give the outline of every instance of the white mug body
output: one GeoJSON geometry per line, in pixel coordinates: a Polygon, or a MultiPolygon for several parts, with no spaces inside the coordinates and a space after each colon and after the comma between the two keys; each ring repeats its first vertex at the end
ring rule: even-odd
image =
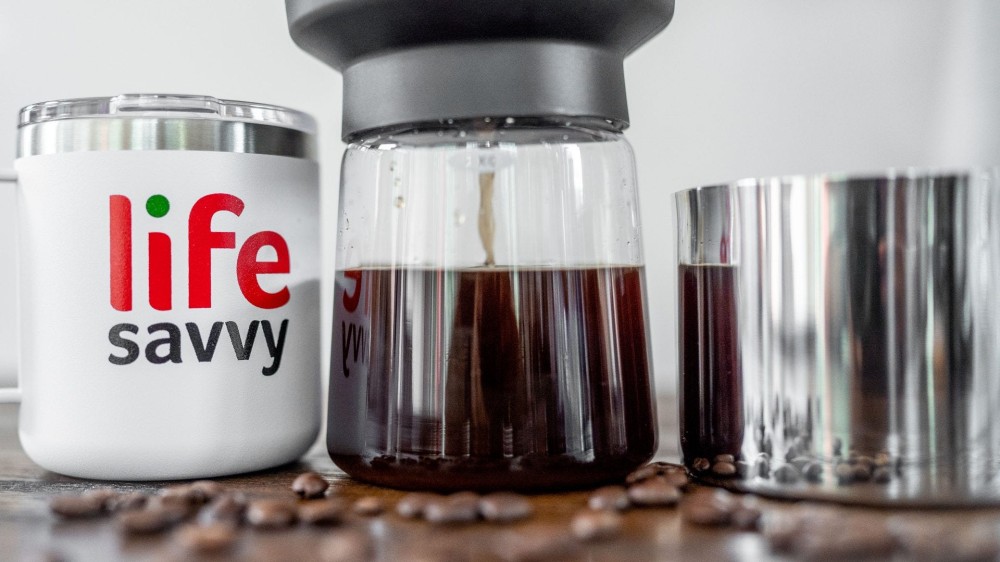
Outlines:
{"type": "Polygon", "coordinates": [[[320,420],[319,336],[318,169],[312,158],[221,150],[185,150],[169,145],[152,149],[73,150],[21,155],[16,162],[19,244],[19,369],[22,401],[19,423],[20,438],[26,454],[45,469],[73,476],[100,479],[150,480],[200,478],[258,470],[296,460],[316,441],[320,420]]]}

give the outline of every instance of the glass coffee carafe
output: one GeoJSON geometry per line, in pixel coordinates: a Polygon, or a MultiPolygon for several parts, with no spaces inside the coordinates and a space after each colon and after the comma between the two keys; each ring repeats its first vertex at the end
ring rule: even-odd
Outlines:
{"type": "Polygon", "coordinates": [[[548,489],[590,485],[621,478],[653,455],[657,443],[645,301],[643,262],[633,152],[621,132],[628,124],[623,58],[662,30],[672,18],[674,0],[595,0],[584,9],[573,0],[498,2],[486,0],[440,0],[415,8],[411,0],[287,0],[290,35],[304,49],[344,74],[343,138],[348,144],[341,170],[327,444],[333,460],[350,475],[374,483],[409,489],[548,489]]]}
{"type": "Polygon", "coordinates": [[[353,476],[376,483],[405,488],[459,489],[534,489],[575,486],[619,478],[652,456],[657,442],[646,313],[642,246],[632,150],[614,122],[595,119],[497,117],[400,126],[375,132],[350,144],[343,162],[338,235],[328,444],[335,463],[353,476]]]}

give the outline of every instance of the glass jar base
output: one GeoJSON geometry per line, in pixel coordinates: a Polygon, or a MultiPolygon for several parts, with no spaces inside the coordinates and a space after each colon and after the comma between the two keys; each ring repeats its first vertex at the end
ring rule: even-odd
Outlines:
{"type": "Polygon", "coordinates": [[[545,455],[510,458],[496,458],[413,456],[392,456],[330,455],[335,464],[353,478],[373,484],[405,490],[430,490],[442,492],[471,490],[482,492],[502,490],[524,492],[581,489],[624,480],[626,475],[652,458],[653,454],[604,457],[600,459],[583,461],[567,455],[545,455]]]}

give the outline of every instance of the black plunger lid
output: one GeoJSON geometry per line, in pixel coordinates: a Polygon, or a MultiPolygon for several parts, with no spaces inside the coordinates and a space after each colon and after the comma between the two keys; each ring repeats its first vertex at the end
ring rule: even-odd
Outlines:
{"type": "Polygon", "coordinates": [[[348,139],[361,132],[392,125],[455,118],[562,115],[596,117],[628,126],[628,116],[622,59],[665,27],[673,15],[674,0],[285,0],[290,32],[297,45],[344,74],[343,139],[348,139]]]}

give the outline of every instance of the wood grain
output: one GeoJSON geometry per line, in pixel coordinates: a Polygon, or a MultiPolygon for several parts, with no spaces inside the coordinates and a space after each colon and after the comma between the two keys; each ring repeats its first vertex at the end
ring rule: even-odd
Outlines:
{"type": "MultiPolygon", "coordinates": [[[[27,560],[37,556],[57,554],[66,560],[185,560],[198,559],[178,546],[170,532],[141,538],[124,537],[109,518],[79,521],[63,521],[49,513],[47,502],[52,495],[109,486],[121,491],[153,492],[164,483],[95,482],[58,475],[37,467],[24,454],[17,441],[16,426],[17,406],[0,404],[0,560],[27,560]]],[[[390,510],[379,517],[351,516],[346,526],[365,530],[374,541],[377,560],[497,560],[511,534],[539,524],[566,530],[572,514],[586,506],[587,491],[531,496],[536,513],[530,520],[509,525],[482,523],[453,527],[440,527],[399,517],[391,509],[404,493],[354,482],[332,464],[322,447],[316,445],[300,462],[268,471],[217,479],[221,484],[254,497],[294,498],[289,485],[304,470],[315,470],[329,479],[334,493],[350,500],[370,495],[382,498],[390,510]]],[[[624,531],[620,537],[595,544],[577,544],[562,558],[595,561],[646,560],[778,560],[758,533],[698,527],[683,523],[675,508],[633,509],[624,514],[624,531]]],[[[204,558],[210,560],[322,560],[323,543],[343,527],[317,528],[298,526],[284,530],[262,531],[241,528],[237,544],[227,553],[204,558]]],[[[909,513],[953,523],[979,520],[1000,521],[1000,512],[993,510],[909,513]]],[[[660,458],[676,459],[675,432],[668,422],[664,430],[660,458]]],[[[889,517],[895,512],[843,507],[844,517],[859,515],[889,517]]],[[[791,503],[761,501],[766,513],[795,509],[791,503]]],[[[661,419],[672,419],[671,408],[661,408],[661,419]]]]}

